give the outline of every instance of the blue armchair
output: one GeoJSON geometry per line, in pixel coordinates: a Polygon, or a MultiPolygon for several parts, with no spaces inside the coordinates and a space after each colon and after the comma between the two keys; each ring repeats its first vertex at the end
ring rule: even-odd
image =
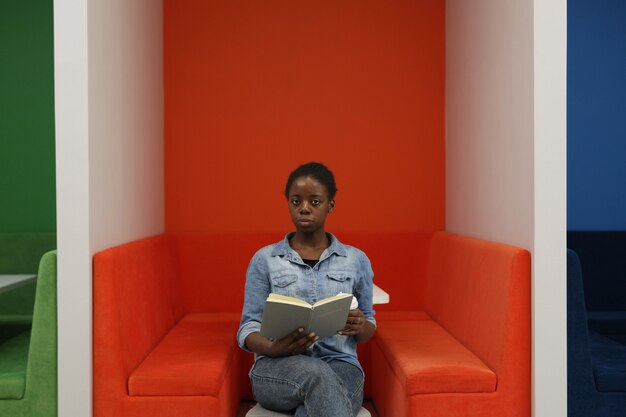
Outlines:
{"type": "Polygon", "coordinates": [[[568,339],[568,417],[614,417],[626,415],[626,346],[615,333],[602,334],[596,330],[589,330],[581,266],[577,253],[568,249],[567,259],[568,339]]]}

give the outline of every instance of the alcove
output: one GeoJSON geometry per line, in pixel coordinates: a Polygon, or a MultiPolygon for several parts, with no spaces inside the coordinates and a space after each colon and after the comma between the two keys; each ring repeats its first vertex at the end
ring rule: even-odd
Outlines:
{"type": "Polygon", "coordinates": [[[330,226],[339,232],[449,231],[526,247],[533,253],[535,416],[565,416],[565,289],[565,177],[564,161],[565,5],[549,6],[546,1],[527,1],[503,4],[486,1],[350,2],[280,3],[174,1],[154,2],[124,2],[56,0],[55,5],[55,85],[56,89],[59,269],[59,414],[90,415],[91,255],[104,248],[164,231],[242,232],[249,230],[281,232],[289,227],[281,195],[287,172],[300,162],[321,159],[334,170],[340,182],[339,209],[330,226]]]}

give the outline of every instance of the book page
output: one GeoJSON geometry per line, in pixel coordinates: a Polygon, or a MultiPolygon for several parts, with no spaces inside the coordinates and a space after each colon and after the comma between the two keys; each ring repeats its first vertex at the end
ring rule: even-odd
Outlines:
{"type": "Polygon", "coordinates": [[[313,331],[321,338],[334,335],[340,330],[344,329],[346,324],[352,298],[352,294],[346,294],[346,296],[334,297],[330,301],[314,306],[313,313],[311,320],[311,331],[313,331]]]}
{"type": "Polygon", "coordinates": [[[271,293],[265,302],[260,334],[265,337],[275,339],[282,339],[298,328],[305,328],[304,334],[313,331],[321,338],[334,335],[345,326],[351,303],[353,298],[352,294],[340,294],[319,301],[312,306],[308,303],[299,299],[282,295],[271,293]]]}
{"type": "Polygon", "coordinates": [[[310,308],[312,307],[310,304],[303,300],[296,298],[282,295],[274,293],[270,293],[266,301],[280,302],[281,303],[297,305],[310,308]]]}
{"type": "Polygon", "coordinates": [[[308,326],[312,310],[308,304],[305,306],[277,301],[268,299],[265,304],[260,332],[262,336],[274,339],[281,339],[285,337],[295,330],[301,327],[306,330],[308,326]]]}
{"type": "Polygon", "coordinates": [[[312,306],[316,307],[339,299],[346,298],[351,298],[353,294],[342,293],[335,296],[329,297],[324,299],[317,302],[312,306]]]}

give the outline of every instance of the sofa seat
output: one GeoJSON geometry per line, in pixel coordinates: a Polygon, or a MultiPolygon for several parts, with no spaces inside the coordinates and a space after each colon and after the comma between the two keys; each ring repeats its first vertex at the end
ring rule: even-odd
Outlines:
{"type": "Polygon", "coordinates": [[[233,360],[238,351],[235,335],[238,327],[239,314],[196,313],[185,315],[166,335],[129,377],[128,388],[129,396],[217,396],[233,360]]]}
{"type": "Polygon", "coordinates": [[[598,391],[603,392],[626,392],[626,351],[622,357],[623,358],[606,358],[594,359],[594,375],[598,391]]]}
{"type": "Polygon", "coordinates": [[[0,400],[11,399],[20,399],[23,397],[26,383],[26,372],[30,339],[30,331],[22,333],[7,340],[0,342],[0,400]]]}
{"type": "Polygon", "coordinates": [[[601,392],[626,392],[626,346],[618,341],[614,340],[612,337],[603,335],[593,331],[589,331],[589,337],[594,377],[597,389],[601,392]]]}
{"type": "Polygon", "coordinates": [[[420,321],[384,321],[378,324],[375,340],[403,387],[406,395],[437,393],[487,393],[495,391],[497,379],[495,373],[491,370],[475,355],[461,344],[449,333],[437,323],[422,316],[420,321]]]}

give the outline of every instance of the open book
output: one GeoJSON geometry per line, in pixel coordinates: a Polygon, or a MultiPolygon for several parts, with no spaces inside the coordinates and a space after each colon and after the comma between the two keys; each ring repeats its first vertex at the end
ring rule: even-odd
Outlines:
{"type": "Polygon", "coordinates": [[[303,336],[313,331],[321,338],[334,335],[345,327],[352,300],[352,294],[341,294],[321,300],[312,305],[302,300],[296,298],[270,293],[265,303],[260,334],[266,338],[281,339],[300,327],[304,328],[303,336]]]}

